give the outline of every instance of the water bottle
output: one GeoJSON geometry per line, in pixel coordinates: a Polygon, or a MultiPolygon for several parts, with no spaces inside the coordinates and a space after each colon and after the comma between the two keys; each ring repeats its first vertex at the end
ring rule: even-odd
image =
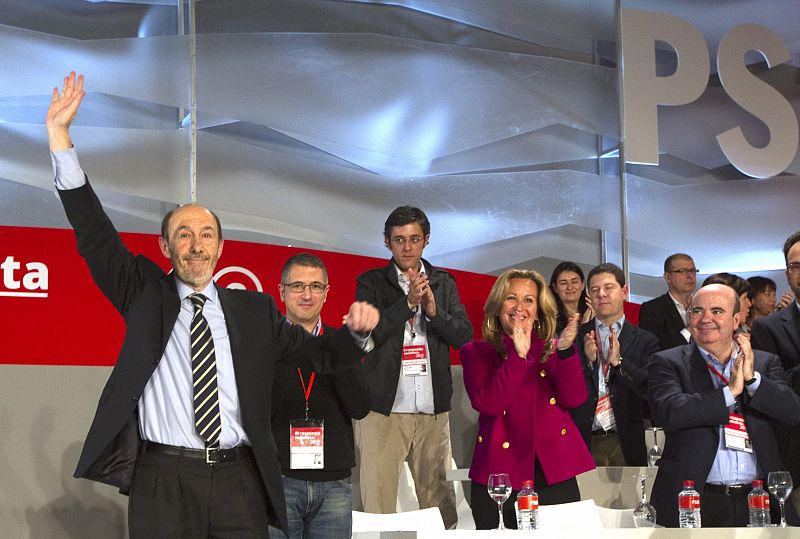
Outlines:
{"type": "Polygon", "coordinates": [[[694,488],[695,484],[693,480],[685,480],[683,483],[683,490],[678,494],[679,516],[679,528],[701,528],[701,522],[700,495],[694,488]]]}
{"type": "Polygon", "coordinates": [[[763,488],[763,481],[757,479],[752,482],[753,490],[748,494],[749,520],[750,527],[771,527],[770,510],[770,505],[769,494],[763,488]]]}
{"type": "Polygon", "coordinates": [[[538,528],[538,514],[539,498],[533,487],[533,480],[527,480],[523,482],[523,487],[519,492],[517,496],[517,521],[519,530],[533,530],[538,528]]]}

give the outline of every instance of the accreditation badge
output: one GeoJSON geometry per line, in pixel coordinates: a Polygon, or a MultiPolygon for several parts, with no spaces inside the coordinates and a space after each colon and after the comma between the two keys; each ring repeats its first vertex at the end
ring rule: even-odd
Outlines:
{"type": "Polygon", "coordinates": [[[606,431],[614,429],[616,425],[611,402],[610,393],[602,396],[598,399],[595,414],[597,421],[602,428],[606,431]]]}
{"type": "Polygon", "coordinates": [[[427,364],[427,348],[425,344],[416,345],[408,344],[403,346],[402,351],[402,365],[403,375],[407,376],[428,375],[427,364]]]}
{"type": "Polygon", "coordinates": [[[290,423],[290,435],[289,439],[290,449],[290,469],[324,469],[324,419],[292,419],[290,423]]]}
{"type": "Polygon", "coordinates": [[[753,453],[752,441],[747,430],[744,415],[734,412],[729,415],[729,423],[724,427],[725,443],[726,448],[743,452],[753,453]]]}

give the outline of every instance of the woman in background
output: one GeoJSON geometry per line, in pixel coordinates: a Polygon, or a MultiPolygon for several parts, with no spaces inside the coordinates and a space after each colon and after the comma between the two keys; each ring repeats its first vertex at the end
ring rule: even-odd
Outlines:
{"type": "Polygon", "coordinates": [[[557,265],[551,274],[550,287],[555,296],[557,311],[556,333],[560,332],[565,328],[570,317],[576,313],[580,314],[579,325],[587,322],[594,317],[594,311],[589,303],[585,288],[585,280],[583,271],[575,262],[565,261],[557,265]]]}
{"type": "Polygon", "coordinates": [[[469,475],[472,481],[472,513],[478,530],[498,527],[498,506],[488,495],[486,484],[490,473],[509,473],[513,493],[504,506],[504,523],[509,528],[516,528],[514,502],[524,480],[533,480],[541,505],[580,501],[580,494],[575,476],[596,466],[568,411],[584,402],[587,394],[578,353],[573,343],[577,333],[579,314],[572,315],[559,338],[555,340],[556,314],[555,300],[540,273],[529,270],[512,269],[503,273],[494,284],[484,307],[483,341],[473,340],[462,347],[460,352],[466,390],[474,409],[479,412],[479,427],[469,475]]]}
{"type": "Polygon", "coordinates": [[[754,276],[747,279],[750,286],[748,296],[751,301],[752,307],[747,323],[751,328],[753,322],[758,319],[772,314],[776,309],[777,302],[776,291],[776,283],[771,279],[761,276],[754,276]]]}

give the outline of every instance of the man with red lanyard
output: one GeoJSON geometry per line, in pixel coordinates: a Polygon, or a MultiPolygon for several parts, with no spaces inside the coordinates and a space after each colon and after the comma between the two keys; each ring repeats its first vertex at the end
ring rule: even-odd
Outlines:
{"type": "MultiPolygon", "coordinates": [[[[733,335],[740,317],[737,293],[732,288],[719,284],[702,287],[692,298],[689,327],[694,343],[655,354],[648,365],[650,406],[653,417],[666,430],[666,442],[652,491],[652,502],[657,512],[657,523],[669,527],[678,527],[677,495],[684,480],[694,480],[696,488],[701,494],[702,527],[725,527],[746,526],[748,522],[747,496],[755,479],[767,480],[768,473],[784,469],[778,452],[773,423],[796,424],[800,421],[800,402],[787,384],[778,356],[751,348],[748,334],[733,335]]],[[[787,505],[787,521],[795,525],[799,522],[791,506],[787,505]]]]}
{"type": "Polygon", "coordinates": [[[647,384],[646,365],[649,357],[660,349],[655,335],[636,326],[624,318],[624,302],[629,293],[623,270],[614,264],[606,263],[591,269],[587,279],[589,296],[596,314],[595,318],[579,327],[578,342],[583,343],[580,352],[588,396],[586,403],[572,411],[573,418],[598,466],[645,466],[647,461],[644,430],[644,413],[647,384]]]}
{"type": "Polygon", "coordinates": [[[396,510],[400,466],[407,460],[414,480],[420,508],[439,507],[446,528],[454,528],[457,522],[454,486],[444,477],[452,462],[448,414],[453,390],[450,366],[450,347],[458,348],[473,337],[472,326],[460,301],[453,276],[421,258],[430,237],[430,224],[422,209],[401,205],[390,214],[384,225],[384,243],[393,255],[387,266],[367,271],[358,278],[356,297],[377,307],[384,323],[373,330],[374,348],[365,359],[364,366],[373,401],[370,413],[355,425],[356,445],[359,456],[361,496],[365,512],[392,513],[396,510]]]}
{"type": "MultiPolygon", "coordinates": [[[[276,364],[272,403],[272,431],[277,445],[285,494],[290,538],[321,537],[328,539],[345,539],[351,537],[352,519],[352,497],[351,470],[355,465],[352,418],[360,419],[370,411],[371,399],[359,362],[337,362],[330,373],[324,374],[312,371],[300,353],[276,364]]],[[[327,270],[320,257],[306,253],[300,253],[289,258],[283,267],[279,289],[280,298],[285,303],[287,320],[315,336],[334,329],[322,323],[320,314],[329,290],[327,270]]],[[[270,527],[270,537],[283,538],[282,530],[270,527]]]]}

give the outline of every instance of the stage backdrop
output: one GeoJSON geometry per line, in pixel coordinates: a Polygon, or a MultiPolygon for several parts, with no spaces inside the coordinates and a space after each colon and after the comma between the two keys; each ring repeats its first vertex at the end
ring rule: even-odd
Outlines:
{"type": "MultiPolygon", "coordinates": [[[[2,277],[0,288],[0,327],[4,336],[4,344],[0,349],[0,364],[109,366],[114,364],[124,331],[122,319],[93,283],[88,268],[77,252],[74,235],[70,229],[0,227],[0,270],[2,277]]],[[[277,297],[281,268],[286,259],[302,250],[287,247],[226,240],[215,278],[221,286],[263,291],[277,297]]],[[[322,315],[327,323],[338,326],[355,296],[356,277],[367,269],[385,266],[386,259],[318,251],[307,251],[319,255],[327,266],[331,288],[322,315]]],[[[483,304],[496,277],[450,269],[456,279],[459,293],[475,329],[475,336],[479,338],[483,304]]],[[[155,234],[123,233],[122,238],[131,251],[160,262],[165,271],[170,267],[169,260],[161,256],[155,234]]],[[[632,322],[638,322],[638,305],[627,304],[625,313],[632,322]]],[[[457,350],[451,353],[453,364],[459,364],[457,350]]]]}

